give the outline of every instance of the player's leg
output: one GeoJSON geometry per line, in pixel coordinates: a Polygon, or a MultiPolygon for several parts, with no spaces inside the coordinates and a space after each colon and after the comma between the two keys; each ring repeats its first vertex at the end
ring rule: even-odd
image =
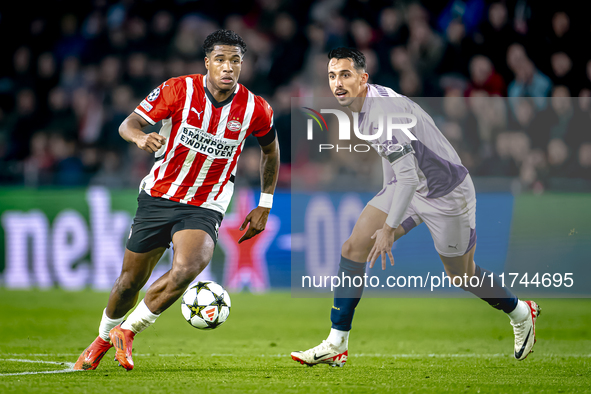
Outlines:
{"type": "MultiPolygon", "coordinates": [[[[328,338],[319,345],[305,351],[291,352],[292,359],[302,364],[313,365],[323,363],[335,366],[343,366],[348,356],[348,338],[355,309],[363,293],[363,287],[347,286],[342,285],[334,289],[334,302],[331,311],[331,330],[328,338]]],[[[371,205],[367,205],[361,214],[348,240],[343,244],[338,274],[338,278],[349,277],[353,284],[354,278],[365,274],[367,257],[375,241],[370,238],[378,229],[382,228],[387,216],[385,212],[371,205]]]]}
{"type": "Polygon", "coordinates": [[[415,202],[415,207],[427,225],[432,235],[436,249],[440,256],[447,274],[450,278],[461,277],[463,284],[463,289],[472,293],[485,301],[495,308],[503,311],[510,317],[515,333],[515,357],[520,360],[524,359],[530,351],[535,341],[534,323],[539,313],[539,307],[532,301],[521,301],[508,289],[504,287],[500,277],[492,272],[478,266],[474,261],[474,257],[476,242],[475,217],[476,205],[475,194],[471,179],[467,178],[459,187],[447,196],[437,201],[425,201],[418,197],[415,202]],[[458,206],[458,212],[454,215],[450,211],[454,206],[458,206]],[[526,332],[531,330],[530,335],[526,332]]]}
{"type": "Polygon", "coordinates": [[[445,267],[446,272],[452,279],[457,276],[467,279],[463,289],[472,293],[482,299],[494,308],[503,311],[509,316],[515,334],[514,349],[514,355],[517,360],[524,360],[531,351],[536,341],[535,334],[535,323],[541,311],[540,307],[533,301],[521,301],[508,289],[504,286],[499,276],[494,273],[479,266],[473,261],[475,245],[464,255],[455,257],[439,255],[445,267]],[[478,281],[469,282],[473,276],[477,277],[478,281]]]}
{"type": "Polygon", "coordinates": [[[149,309],[156,314],[160,314],[169,307],[181,296],[188,286],[206,267],[209,263],[213,255],[215,244],[210,235],[206,231],[193,229],[176,232],[173,237],[174,255],[172,269],[165,274],[152,285],[146,294],[145,298],[145,302],[149,309]]]}
{"type": "Polygon", "coordinates": [[[188,229],[174,232],[172,240],[174,248],[174,253],[172,267],[169,271],[153,283],[148,290],[145,297],[123,323],[111,330],[110,337],[117,351],[116,358],[123,367],[128,370],[133,369],[134,365],[132,357],[132,345],[135,335],[141,332],[154,323],[161,313],[169,307],[181,296],[188,286],[205,268],[211,259],[215,247],[215,243],[210,234],[202,230],[194,229],[188,229]]]}
{"type": "MultiPolygon", "coordinates": [[[[355,309],[359,302],[363,292],[363,286],[357,287],[352,285],[356,277],[361,277],[365,274],[367,258],[375,242],[371,237],[375,232],[383,227],[390,207],[394,190],[394,185],[389,185],[368,203],[358,219],[350,237],[343,245],[338,274],[339,278],[351,278],[351,282],[343,281],[334,289],[334,302],[331,311],[331,330],[328,338],[319,345],[305,351],[291,352],[292,359],[303,364],[312,365],[323,363],[335,366],[343,366],[348,356],[348,340],[355,309]]],[[[396,240],[419,223],[420,219],[413,214],[412,208],[408,208],[408,218],[403,225],[398,227],[395,232],[396,240]]]]}
{"type": "Polygon", "coordinates": [[[103,312],[99,328],[99,335],[80,355],[74,366],[74,370],[92,370],[96,369],[106,352],[113,346],[110,342],[109,331],[122,322],[126,313],[135,305],[140,291],[148,280],[153,269],[166,249],[162,246],[146,253],[136,253],[126,249],[122,266],[122,270],[112,289],[107,306],[103,312]]]}
{"type": "MultiPolygon", "coordinates": [[[[355,225],[351,235],[342,246],[338,275],[339,278],[351,278],[351,284],[343,282],[334,291],[334,303],[331,312],[332,329],[328,341],[340,347],[344,345],[346,347],[355,309],[359,302],[364,289],[363,285],[359,287],[351,285],[356,277],[361,277],[365,274],[367,258],[375,242],[371,237],[376,231],[382,228],[387,217],[387,213],[371,205],[367,205],[363,211],[355,225]]],[[[401,237],[406,233],[402,225],[395,230],[395,240],[401,237]]]]}
{"type": "Polygon", "coordinates": [[[112,288],[106,310],[106,315],[112,319],[122,319],[128,311],[136,305],[139,293],[148,280],[154,268],[166,250],[166,247],[160,247],[145,253],[137,253],[130,250],[126,249],[121,273],[112,288]]]}

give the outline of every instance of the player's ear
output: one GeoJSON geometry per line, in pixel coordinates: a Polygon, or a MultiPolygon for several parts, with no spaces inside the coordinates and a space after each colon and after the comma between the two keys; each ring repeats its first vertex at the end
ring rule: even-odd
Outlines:
{"type": "Polygon", "coordinates": [[[204,59],[205,66],[208,71],[209,69],[209,58],[206,56],[204,59]]]}
{"type": "Polygon", "coordinates": [[[367,83],[369,78],[369,74],[366,72],[365,71],[362,75],[362,80],[361,80],[363,84],[366,84],[367,83]]]}

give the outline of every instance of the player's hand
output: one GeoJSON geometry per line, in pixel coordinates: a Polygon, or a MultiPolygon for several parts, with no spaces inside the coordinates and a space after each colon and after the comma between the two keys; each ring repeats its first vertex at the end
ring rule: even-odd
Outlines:
{"type": "Polygon", "coordinates": [[[150,153],[154,153],[158,151],[166,142],[166,137],[160,135],[157,133],[153,132],[148,134],[144,134],[138,137],[135,142],[138,147],[139,148],[146,151],[150,153]]]}
{"type": "Polygon", "coordinates": [[[265,208],[259,206],[252,210],[246,217],[243,223],[240,228],[240,231],[243,231],[247,226],[250,221],[250,225],[246,233],[242,236],[238,242],[238,244],[242,243],[242,242],[252,238],[264,230],[267,222],[270,211],[270,208],[265,208]]]}
{"type": "Polygon", "coordinates": [[[382,266],[382,270],[386,270],[386,254],[390,260],[390,263],[393,267],[394,263],[393,255],[391,251],[395,240],[395,229],[390,227],[385,223],[383,228],[376,231],[370,238],[376,240],[368,256],[368,260],[370,263],[370,267],[372,269],[377,259],[381,256],[382,266]]]}

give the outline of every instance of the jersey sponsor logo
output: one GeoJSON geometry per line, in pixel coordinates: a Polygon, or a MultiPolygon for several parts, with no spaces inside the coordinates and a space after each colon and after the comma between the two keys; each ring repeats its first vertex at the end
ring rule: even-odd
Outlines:
{"type": "Polygon", "coordinates": [[[235,120],[234,120],[227,122],[227,128],[231,131],[235,132],[239,130],[240,130],[241,126],[242,126],[240,122],[235,120]]]}
{"type": "Polygon", "coordinates": [[[161,88],[157,87],[147,96],[147,100],[150,102],[151,102],[157,99],[160,93],[160,89],[161,88]]]}
{"type": "Polygon", "coordinates": [[[145,100],[141,100],[143,101],[140,104],[140,105],[146,112],[150,112],[153,108],[154,107],[145,100]]]}
{"type": "Polygon", "coordinates": [[[185,146],[200,153],[204,154],[214,159],[222,158],[225,159],[232,157],[235,149],[238,144],[236,142],[232,143],[229,143],[223,140],[217,139],[200,129],[191,127],[183,127],[181,131],[180,142],[185,146]]]}

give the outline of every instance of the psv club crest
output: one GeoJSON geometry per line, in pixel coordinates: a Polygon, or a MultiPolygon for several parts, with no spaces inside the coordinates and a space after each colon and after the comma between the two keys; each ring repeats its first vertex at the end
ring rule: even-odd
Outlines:
{"type": "Polygon", "coordinates": [[[241,126],[242,126],[240,122],[235,120],[232,120],[227,123],[227,127],[230,131],[235,132],[239,130],[240,130],[241,126]]]}

